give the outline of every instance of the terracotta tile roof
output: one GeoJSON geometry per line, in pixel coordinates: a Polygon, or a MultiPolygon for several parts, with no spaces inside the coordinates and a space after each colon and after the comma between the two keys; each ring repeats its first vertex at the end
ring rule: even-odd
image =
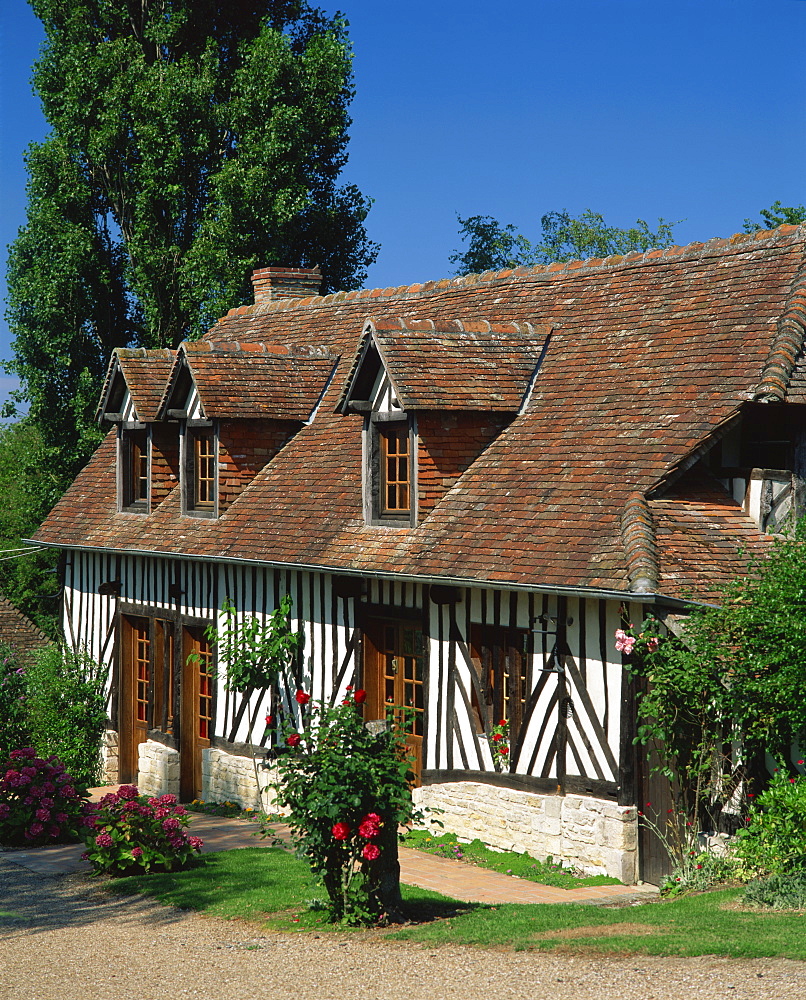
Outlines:
{"type": "Polygon", "coordinates": [[[719,482],[706,474],[695,470],[684,477],[665,498],[648,503],[653,517],[660,567],[660,588],[664,594],[683,598],[695,595],[704,600],[719,601],[721,593],[731,581],[746,573],[752,560],[762,557],[771,543],[771,536],[762,534],[755,523],[729,495],[719,482]]]}
{"type": "Polygon", "coordinates": [[[374,340],[401,403],[405,409],[478,410],[518,411],[525,399],[551,329],[550,324],[472,322],[467,320],[437,321],[430,319],[419,320],[397,317],[368,321],[347,381],[349,385],[368,338],[374,340]]]}
{"type": "Polygon", "coordinates": [[[257,342],[215,342],[207,341],[182,343],[171,377],[163,382],[162,413],[165,409],[181,365],[186,362],[198,391],[200,400],[206,416],[211,419],[225,417],[247,419],[272,418],[304,421],[309,418],[334,372],[339,358],[327,348],[311,344],[306,350],[293,350],[283,345],[269,345],[257,342]]]}
{"type": "Polygon", "coordinates": [[[33,622],[28,618],[4,597],[0,595],[0,640],[10,646],[16,651],[24,656],[28,656],[51,644],[51,640],[35,626],[33,622]]]}
{"type": "Polygon", "coordinates": [[[118,348],[113,352],[102,392],[98,415],[108,394],[117,370],[122,374],[130,393],[138,419],[145,422],[156,419],[157,409],[177,352],[168,349],[156,350],[118,348]]]}
{"type": "Polygon", "coordinates": [[[250,559],[328,567],[526,584],[628,590],[630,577],[620,521],[631,494],[644,494],[695,451],[699,443],[765,386],[766,392],[784,377],[799,319],[791,304],[805,285],[806,227],[782,227],[775,231],[603,260],[514,270],[417,285],[285,300],[231,311],[210,332],[213,342],[282,344],[295,351],[326,343],[332,352],[352,359],[368,319],[413,325],[428,317],[439,331],[452,321],[549,324],[554,330],[528,405],[445,494],[416,529],[365,526],[361,485],[361,416],[334,413],[349,372],[343,359],[315,417],[275,456],[218,521],[180,517],[176,490],[148,519],[115,513],[114,450],[107,442],[44,524],[36,538],[69,547],[74,544],[250,559]]]}

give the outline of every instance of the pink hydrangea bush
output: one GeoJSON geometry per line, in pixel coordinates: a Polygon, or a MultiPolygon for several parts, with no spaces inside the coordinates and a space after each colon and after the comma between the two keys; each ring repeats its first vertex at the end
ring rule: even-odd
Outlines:
{"type": "Polygon", "coordinates": [[[0,765],[0,843],[9,846],[40,846],[79,839],[87,804],[79,793],[61,761],[55,755],[45,759],[37,756],[33,748],[23,748],[12,751],[6,761],[0,765]]]}
{"type": "Polygon", "coordinates": [[[140,796],[135,785],[121,785],[117,792],[108,793],[92,807],[85,821],[84,838],[88,848],[83,857],[92,863],[95,873],[122,875],[140,874],[155,871],[173,871],[189,866],[204,845],[201,839],[188,834],[189,815],[184,807],[178,804],[176,795],[168,794],[157,797],[140,796]]]}

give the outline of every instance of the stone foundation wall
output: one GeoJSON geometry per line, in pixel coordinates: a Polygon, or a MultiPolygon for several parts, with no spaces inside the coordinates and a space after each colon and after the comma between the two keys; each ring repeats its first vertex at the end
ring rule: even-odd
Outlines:
{"type": "Polygon", "coordinates": [[[180,786],[180,771],[179,752],[172,748],[151,740],[139,744],[138,773],[138,787],[141,794],[149,796],[156,796],[169,793],[179,796],[180,786]]]}
{"type": "Polygon", "coordinates": [[[119,742],[118,733],[114,730],[106,730],[103,736],[100,754],[102,779],[102,784],[116,784],[119,780],[119,742]]]}
{"type": "Polygon", "coordinates": [[[556,860],[579,868],[587,874],[606,874],[628,884],[635,883],[638,874],[637,835],[637,815],[635,807],[622,807],[611,801],[584,796],[535,793],[472,782],[453,782],[419,787],[414,792],[416,805],[440,810],[432,815],[444,824],[444,830],[425,819],[436,834],[448,831],[468,840],[478,838],[490,846],[521,852],[526,851],[541,861],[550,855],[556,860]]]}
{"type": "MultiPolygon", "coordinates": [[[[203,797],[206,801],[219,802],[235,802],[243,808],[264,809],[271,812],[275,797],[272,791],[265,792],[261,801],[252,758],[234,755],[218,748],[207,748],[202,751],[202,769],[203,797]]],[[[264,787],[275,778],[273,773],[262,769],[258,766],[258,777],[260,788],[264,787]]]]}

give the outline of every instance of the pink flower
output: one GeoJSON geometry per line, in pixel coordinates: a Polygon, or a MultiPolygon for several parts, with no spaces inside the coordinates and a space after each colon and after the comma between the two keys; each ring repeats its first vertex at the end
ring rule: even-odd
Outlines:
{"type": "Polygon", "coordinates": [[[180,821],[173,817],[169,817],[162,822],[162,826],[163,830],[167,831],[176,830],[180,829],[180,821]]]}
{"type": "Polygon", "coordinates": [[[113,842],[112,838],[109,834],[105,833],[101,833],[96,836],[95,842],[97,847],[107,848],[113,846],[113,842]]]}
{"type": "Polygon", "coordinates": [[[333,825],[331,832],[334,839],[338,841],[346,841],[350,835],[350,829],[349,825],[343,822],[338,822],[333,825]]]}
{"type": "Polygon", "coordinates": [[[354,694],[354,698],[355,704],[359,705],[363,704],[366,700],[367,696],[367,692],[363,689],[357,689],[354,694]]]}
{"type": "Polygon", "coordinates": [[[188,843],[193,850],[200,851],[203,845],[203,841],[201,838],[194,836],[190,836],[188,839],[188,843]]]}
{"type": "Polygon", "coordinates": [[[301,689],[297,689],[295,696],[297,703],[303,706],[307,704],[310,700],[310,695],[301,689]]]}
{"type": "Polygon", "coordinates": [[[372,861],[376,860],[380,855],[381,852],[379,847],[374,844],[366,844],[362,851],[362,856],[365,860],[372,861]]]}
{"type": "Polygon", "coordinates": [[[132,850],[132,857],[138,859],[143,856],[143,852],[142,848],[138,847],[134,847],[132,850]]]}
{"type": "Polygon", "coordinates": [[[121,785],[118,790],[117,794],[121,799],[130,800],[136,798],[139,794],[136,785],[121,785]]]}
{"type": "Polygon", "coordinates": [[[659,647],[659,639],[655,637],[650,637],[647,642],[647,647],[649,652],[655,652],[659,647]]]}
{"type": "Polygon", "coordinates": [[[615,647],[617,651],[622,652],[628,656],[631,654],[636,641],[634,637],[627,635],[622,629],[618,629],[615,634],[616,640],[615,647]]]}

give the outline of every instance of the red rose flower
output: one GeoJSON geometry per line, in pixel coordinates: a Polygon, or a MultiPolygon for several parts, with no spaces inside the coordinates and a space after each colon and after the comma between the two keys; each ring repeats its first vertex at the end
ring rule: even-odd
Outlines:
{"type": "Polygon", "coordinates": [[[266,726],[272,726],[275,721],[275,716],[271,714],[267,714],[265,717],[265,722],[266,726]]]}
{"type": "Polygon", "coordinates": [[[492,740],[495,742],[499,742],[503,737],[503,735],[499,733],[494,733],[492,736],[492,740]]]}
{"type": "Polygon", "coordinates": [[[380,848],[374,844],[366,844],[362,851],[362,856],[365,860],[372,861],[376,860],[380,855],[380,848]]]}
{"type": "Polygon", "coordinates": [[[366,700],[367,694],[364,689],[359,689],[355,691],[354,700],[357,705],[363,704],[366,700]]]}
{"type": "Polygon", "coordinates": [[[507,724],[507,720],[505,719],[501,719],[499,723],[500,726],[506,726],[507,724]]]}
{"type": "Polygon", "coordinates": [[[508,747],[504,746],[499,748],[498,752],[503,755],[508,755],[509,751],[508,747]]]}
{"type": "Polygon", "coordinates": [[[291,733],[285,740],[286,745],[290,747],[295,747],[299,745],[301,741],[301,735],[298,733],[291,733]]]}
{"type": "Polygon", "coordinates": [[[301,689],[297,689],[295,697],[297,703],[304,706],[310,701],[310,695],[301,689]]]}
{"type": "Polygon", "coordinates": [[[350,835],[350,829],[349,825],[343,822],[337,822],[332,828],[332,834],[335,840],[340,841],[346,841],[350,835]]]}
{"type": "Polygon", "coordinates": [[[366,839],[370,839],[379,835],[380,831],[380,817],[376,814],[372,813],[365,816],[362,820],[359,827],[359,835],[366,839]]]}

